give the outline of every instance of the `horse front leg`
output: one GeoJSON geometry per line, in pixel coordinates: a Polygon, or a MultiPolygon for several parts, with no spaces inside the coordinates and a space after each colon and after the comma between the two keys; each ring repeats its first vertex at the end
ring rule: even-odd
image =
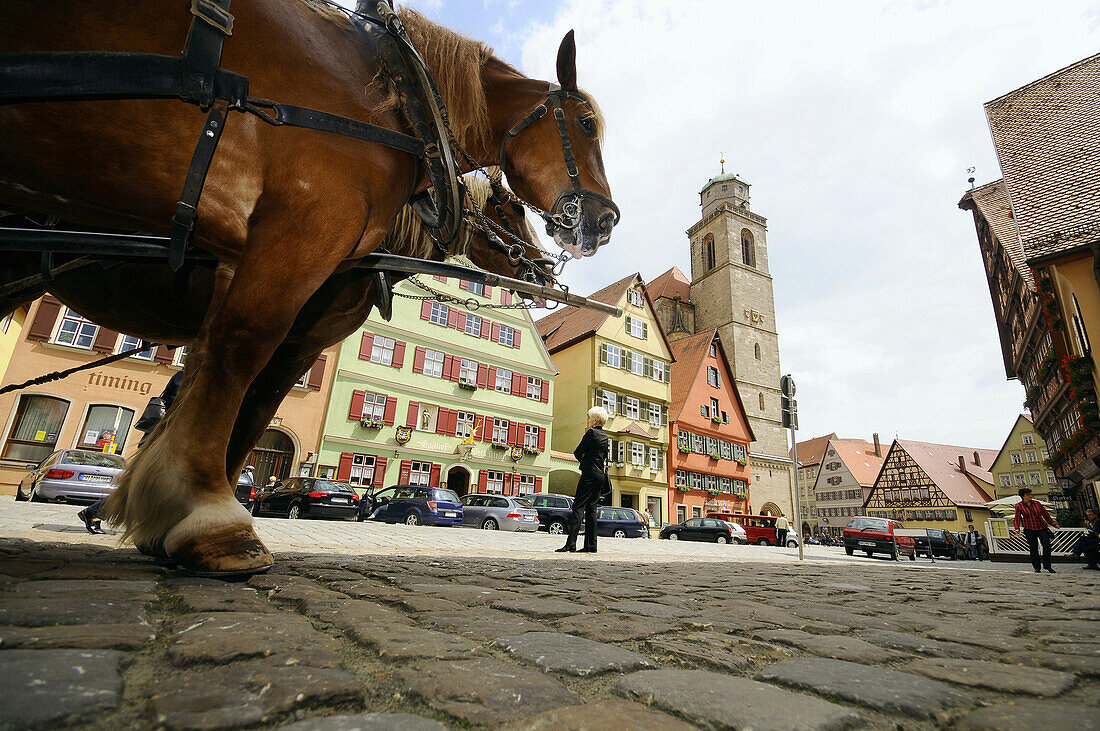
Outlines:
{"type": "Polygon", "coordinates": [[[237,502],[226,472],[227,449],[246,392],[286,335],[304,303],[328,277],[359,237],[338,222],[349,220],[326,211],[305,215],[289,206],[262,205],[254,215],[244,255],[220,304],[212,307],[197,339],[196,364],[188,363],[186,384],[154,441],[136,454],[107,507],[108,514],[138,546],[163,546],[164,553],[189,572],[202,575],[234,575],[266,570],[274,559],[255,533],[249,513],[237,502]]]}

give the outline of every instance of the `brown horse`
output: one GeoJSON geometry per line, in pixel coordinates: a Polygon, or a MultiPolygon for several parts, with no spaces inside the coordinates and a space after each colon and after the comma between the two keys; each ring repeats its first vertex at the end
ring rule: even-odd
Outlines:
{"type": "MultiPolygon", "coordinates": [[[[164,552],[191,572],[215,574],[246,573],[270,567],[273,558],[251,528],[251,517],[234,501],[226,465],[240,462],[259,434],[236,420],[246,398],[264,404],[282,390],[287,372],[299,374],[310,364],[299,349],[285,350],[296,322],[314,330],[327,312],[361,308],[365,288],[346,273],[356,259],[376,249],[405,200],[426,185],[415,159],[389,148],[303,129],[272,128],[249,116],[233,116],[227,124],[200,203],[195,243],[221,259],[173,415],[161,424],[127,470],[107,509],[141,548],[164,552]],[[313,299],[324,284],[323,302],[313,299]]],[[[203,115],[184,103],[165,101],[102,101],[21,104],[0,107],[0,205],[56,215],[91,225],[165,232],[203,115]]],[[[346,19],[297,0],[239,0],[233,7],[237,22],[223,54],[222,66],[248,76],[253,93],[405,131],[403,120],[356,30],[346,19]]],[[[546,99],[548,84],[526,78],[484,48],[406,11],[401,16],[439,85],[458,141],[479,165],[495,164],[512,128],[546,99]]],[[[184,2],[166,12],[162,3],[119,2],[107,13],[99,2],[75,0],[64,4],[9,3],[0,8],[0,51],[109,50],[173,54],[181,46],[190,19],[184,2]]],[[[583,198],[572,229],[549,231],[576,256],[592,254],[608,238],[614,220],[599,148],[600,118],[577,88],[572,35],[558,49],[558,82],[573,95],[562,102],[580,184],[599,196],[583,198]]],[[[564,163],[558,122],[547,114],[510,139],[505,149],[505,174],[518,196],[550,211],[576,187],[564,163]]],[[[339,341],[336,329],[315,341],[339,341]]]]}

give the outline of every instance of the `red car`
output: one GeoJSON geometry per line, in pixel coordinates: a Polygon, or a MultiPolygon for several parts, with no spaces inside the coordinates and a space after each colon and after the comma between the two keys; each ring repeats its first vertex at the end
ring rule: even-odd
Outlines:
{"type": "Polygon", "coordinates": [[[914,537],[896,534],[896,530],[905,528],[902,523],[891,519],[863,516],[857,516],[852,518],[844,529],[842,540],[847,555],[853,555],[856,550],[862,550],[869,558],[876,553],[882,553],[892,556],[896,561],[902,555],[907,555],[910,560],[915,560],[916,550],[914,537]]]}
{"type": "Polygon", "coordinates": [[[749,544],[768,545],[775,546],[778,541],[775,516],[739,514],[740,513],[708,512],[706,517],[711,517],[740,525],[745,531],[746,539],[749,544]]]}

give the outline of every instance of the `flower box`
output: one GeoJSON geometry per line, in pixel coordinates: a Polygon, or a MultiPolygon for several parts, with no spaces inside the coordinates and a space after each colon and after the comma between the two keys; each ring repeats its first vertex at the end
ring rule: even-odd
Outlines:
{"type": "Polygon", "coordinates": [[[720,460],[721,459],[721,455],[717,453],[713,453],[709,454],[710,459],[716,460],[720,460]]]}
{"type": "Polygon", "coordinates": [[[381,429],[384,425],[384,421],[380,418],[364,418],[360,420],[360,424],[363,428],[374,429],[381,429]]]}
{"type": "Polygon", "coordinates": [[[504,450],[508,449],[509,445],[507,443],[499,442],[491,442],[491,447],[495,449],[504,450]]]}
{"type": "Polygon", "coordinates": [[[615,467],[619,468],[623,468],[625,466],[623,462],[617,462],[613,464],[615,464],[615,467]]]}
{"type": "Polygon", "coordinates": [[[683,492],[688,492],[690,489],[690,487],[686,485],[677,485],[677,490],[683,492]]]}
{"type": "Polygon", "coordinates": [[[531,455],[536,455],[540,454],[540,450],[536,447],[523,446],[523,453],[531,455]]]}
{"type": "Polygon", "coordinates": [[[708,495],[715,496],[721,493],[720,492],[720,491],[715,489],[715,490],[708,489],[707,491],[708,495]]]}
{"type": "Polygon", "coordinates": [[[459,381],[459,388],[470,391],[476,391],[478,387],[475,382],[465,381],[459,381]]]}
{"type": "Polygon", "coordinates": [[[722,420],[720,416],[714,415],[715,416],[711,416],[711,421],[717,423],[722,423],[722,420]]]}
{"type": "Polygon", "coordinates": [[[678,446],[679,451],[686,454],[691,453],[691,449],[690,447],[682,446],[678,446]]]}
{"type": "Polygon", "coordinates": [[[747,459],[739,458],[738,458],[734,460],[734,461],[741,466],[746,466],[747,464],[747,459]]]}

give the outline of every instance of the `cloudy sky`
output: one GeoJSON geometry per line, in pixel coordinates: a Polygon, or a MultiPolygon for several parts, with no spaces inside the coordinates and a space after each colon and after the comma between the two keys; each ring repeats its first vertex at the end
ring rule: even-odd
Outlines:
{"type": "Polygon", "coordinates": [[[553,79],[557,43],[569,28],[577,30],[579,83],[598,99],[608,119],[605,164],[622,219],[608,250],[567,267],[566,279],[575,292],[588,293],[637,269],[647,281],[674,265],[690,273],[686,230],[700,218],[698,191],[717,172],[720,153],[725,152],[727,171],[740,173],[752,186],[752,210],[766,217],[783,368],[797,380],[802,439],[834,431],[842,436],[914,439],[999,449],[1023,402],[1023,387],[1006,379],[971,216],[956,207],[972,165],[979,184],[1001,177],[982,109],[984,102],[1100,50],[1100,10],[1095,3],[1061,0],[1055,3],[958,1],[802,2],[719,0],[416,0],[410,4],[450,27],[491,44],[500,56],[535,78],[553,79]]]}

